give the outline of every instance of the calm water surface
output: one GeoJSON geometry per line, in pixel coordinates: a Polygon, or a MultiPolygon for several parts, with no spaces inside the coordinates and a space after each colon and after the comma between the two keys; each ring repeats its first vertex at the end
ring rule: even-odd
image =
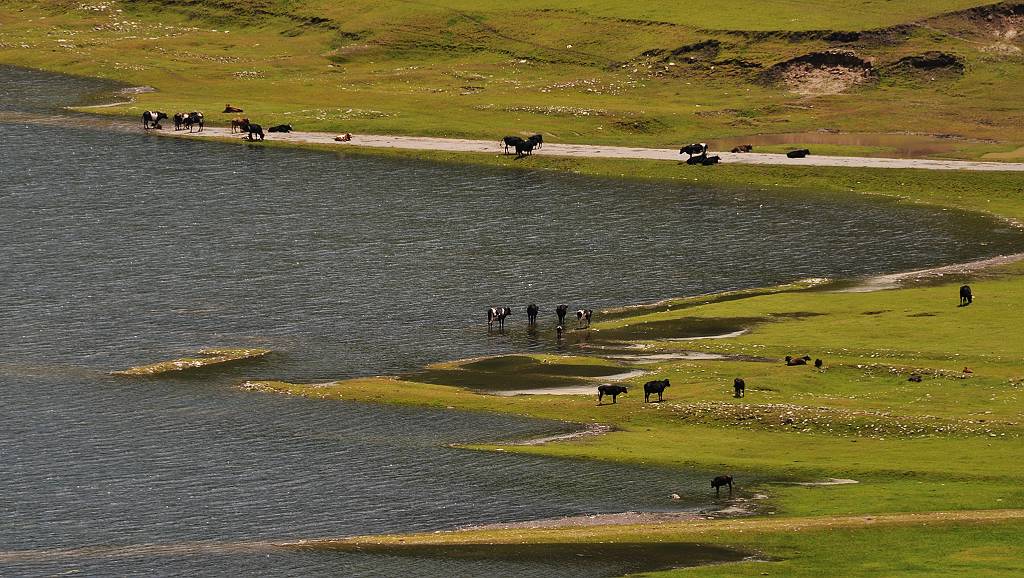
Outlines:
{"type": "MultiPolygon", "coordinates": [[[[9,115],[0,124],[0,424],[0,552],[36,551],[20,561],[0,562],[0,573],[177,574],[242,572],[268,574],[615,575],[622,568],[564,564],[422,560],[335,554],[197,550],[187,545],[438,529],[474,523],[629,510],[687,509],[704,506],[706,474],[469,452],[445,448],[445,443],[536,435],[565,428],[561,424],[481,414],[324,402],[239,392],[232,386],[249,377],[313,380],[408,371],[440,359],[553,348],[553,304],[598,308],[688,294],[765,285],[811,276],[856,276],[966,260],[1021,249],[1022,235],[994,221],[970,215],[861,199],[841,201],[812,193],[782,197],[754,191],[719,192],[673,184],[620,181],[174,140],[131,132],[25,122],[9,115]],[[108,378],[105,372],[217,345],[267,347],[277,352],[259,363],[182,378],[152,381],[108,378]],[[183,544],[178,553],[91,556],[48,549],[183,544]],[[482,311],[497,303],[514,307],[513,328],[504,335],[487,335],[482,311]],[[541,303],[543,324],[536,340],[524,336],[525,303],[541,303]],[[672,491],[689,497],[680,507],[665,499],[672,491]]],[[[76,95],[103,88],[85,81],[0,68],[0,110],[39,114],[76,95]]]]}

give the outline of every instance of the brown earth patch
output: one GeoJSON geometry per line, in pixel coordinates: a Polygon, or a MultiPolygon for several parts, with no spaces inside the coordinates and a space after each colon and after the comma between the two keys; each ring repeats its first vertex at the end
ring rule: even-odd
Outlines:
{"type": "Polygon", "coordinates": [[[872,63],[846,51],[827,51],[807,54],[775,65],[769,69],[765,77],[769,82],[783,85],[793,92],[806,96],[819,96],[842,93],[856,86],[868,83],[877,76],[872,63]]]}

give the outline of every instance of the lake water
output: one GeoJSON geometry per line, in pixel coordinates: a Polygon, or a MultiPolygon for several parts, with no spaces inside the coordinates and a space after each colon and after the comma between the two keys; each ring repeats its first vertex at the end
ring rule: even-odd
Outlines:
{"type": "Polygon", "coordinates": [[[528,436],[566,429],[563,424],[483,414],[316,401],[241,392],[233,386],[248,378],[314,380],[409,371],[438,360],[525,350],[554,350],[553,305],[559,302],[595,308],[814,277],[856,276],[973,259],[1021,249],[1021,233],[982,217],[865,199],[839,200],[810,193],[776,196],[754,191],[713,191],[684,185],[598,179],[539,172],[478,168],[160,138],[106,123],[38,122],[36,116],[104,86],[81,80],[0,67],[0,167],[0,482],[0,573],[172,574],[223,573],[370,575],[616,575],[622,568],[563,562],[432,560],[315,552],[235,551],[224,544],[356,534],[444,529],[467,524],[615,511],[695,509],[705,505],[707,473],[476,453],[446,448],[446,443],[528,436]],[[139,380],[107,377],[108,370],[184,355],[204,346],[263,346],[276,352],[256,363],[173,379],[139,380]],[[504,335],[486,333],[484,308],[497,304],[513,306],[512,327],[504,335]],[[535,339],[526,339],[524,306],[532,300],[542,305],[542,327],[535,339]],[[666,500],[672,491],[687,498],[680,505],[666,500]],[[134,551],[102,548],[156,545],[134,551]]]}

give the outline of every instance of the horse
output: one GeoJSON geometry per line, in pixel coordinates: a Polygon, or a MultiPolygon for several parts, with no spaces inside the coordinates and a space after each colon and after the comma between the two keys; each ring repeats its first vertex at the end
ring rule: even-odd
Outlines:
{"type": "Polygon", "coordinates": [[[577,328],[580,328],[583,321],[586,320],[586,326],[589,327],[593,313],[593,311],[589,309],[581,309],[576,312],[578,322],[577,324],[577,328]]]}
{"type": "Polygon", "coordinates": [[[648,403],[651,394],[656,393],[658,394],[658,400],[660,403],[663,399],[663,395],[664,389],[670,386],[669,380],[655,380],[644,383],[645,403],[648,403]]]}
{"type": "Polygon", "coordinates": [[[751,152],[753,149],[753,145],[749,144],[741,145],[734,147],[731,151],[733,153],[742,153],[751,152]]]}
{"type": "Polygon", "coordinates": [[[617,385],[606,384],[598,386],[598,395],[599,405],[603,404],[602,403],[603,396],[607,395],[611,396],[613,400],[613,404],[617,403],[616,399],[617,395],[629,393],[627,387],[617,385]]]}
{"type": "Polygon", "coordinates": [[[231,132],[235,134],[236,129],[240,132],[246,131],[249,124],[249,119],[247,118],[236,117],[230,121],[231,128],[231,132]]]}
{"type": "Polygon", "coordinates": [[[240,113],[244,112],[244,110],[240,108],[232,106],[233,105],[228,104],[227,103],[223,112],[226,113],[240,113]]]}
{"type": "Polygon", "coordinates": [[[563,326],[565,325],[564,321],[568,310],[568,306],[564,304],[556,306],[556,314],[558,318],[558,325],[563,326]]]}
{"type": "Polygon", "coordinates": [[[706,155],[707,151],[707,143],[694,143],[692,144],[686,145],[680,148],[679,154],[688,154],[691,158],[696,155],[701,156],[706,155]]]}
{"type": "Polygon", "coordinates": [[[959,291],[960,299],[960,306],[965,306],[971,304],[973,301],[973,296],[971,288],[968,284],[961,286],[959,291]]]}
{"type": "Polygon", "coordinates": [[[787,158],[803,158],[809,155],[810,153],[809,149],[796,149],[798,150],[793,150],[786,153],[787,158]]]}
{"type": "Polygon", "coordinates": [[[537,317],[539,311],[539,307],[536,304],[530,303],[527,308],[528,324],[532,326],[536,325],[537,317]]]}
{"type": "Polygon", "coordinates": [[[168,115],[164,112],[160,111],[147,111],[142,114],[142,121],[144,129],[156,128],[158,126],[161,119],[167,119],[168,115]]]}
{"type": "Polygon", "coordinates": [[[173,115],[174,130],[177,131],[182,129],[186,118],[188,113],[178,112],[173,115]]]}
{"type": "Polygon", "coordinates": [[[198,124],[198,132],[202,132],[204,127],[204,118],[202,113],[197,111],[189,112],[183,123],[190,133],[193,132],[193,127],[198,124]]]}
{"type": "Polygon", "coordinates": [[[739,398],[745,396],[745,381],[741,378],[734,378],[734,397],[739,398]]]}
{"type": "Polygon", "coordinates": [[[488,309],[487,313],[488,319],[488,330],[492,328],[494,322],[497,321],[499,326],[499,330],[503,330],[504,319],[511,314],[511,309],[508,307],[493,307],[488,309]]]}
{"type": "Polygon", "coordinates": [[[293,129],[292,125],[288,124],[283,124],[279,125],[273,126],[268,129],[269,132],[276,132],[287,133],[292,131],[293,129]]]}
{"type": "Polygon", "coordinates": [[[505,136],[502,140],[504,147],[504,154],[509,155],[509,147],[517,147],[522,144],[526,142],[525,140],[520,137],[516,136],[505,136]]]}
{"type": "Polygon", "coordinates": [[[716,489],[716,497],[720,496],[720,488],[727,485],[729,488],[730,496],[732,495],[733,487],[733,477],[729,475],[722,475],[720,476],[716,476],[711,482],[711,487],[716,489]]]}
{"type": "Polygon", "coordinates": [[[255,124],[248,124],[244,127],[248,134],[247,138],[251,141],[255,141],[254,135],[258,135],[260,141],[264,141],[264,134],[261,125],[255,124]]]}

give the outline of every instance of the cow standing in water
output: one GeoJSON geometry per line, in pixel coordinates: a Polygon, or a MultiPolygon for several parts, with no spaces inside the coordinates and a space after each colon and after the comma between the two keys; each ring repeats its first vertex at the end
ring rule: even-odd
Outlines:
{"type": "Polygon", "coordinates": [[[724,475],[720,476],[717,476],[713,479],[710,486],[716,489],[716,497],[720,496],[720,488],[727,485],[729,488],[730,496],[732,495],[733,485],[733,477],[729,475],[724,475]]]}
{"type": "Polygon", "coordinates": [[[558,318],[558,325],[564,327],[565,323],[565,318],[567,314],[568,309],[568,305],[563,304],[556,306],[556,314],[558,318]]]}
{"type": "Polygon", "coordinates": [[[508,307],[493,307],[488,309],[487,316],[488,314],[488,329],[491,329],[495,320],[498,324],[499,330],[503,330],[504,319],[511,314],[511,309],[508,307]]]}
{"type": "Polygon", "coordinates": [[[587,328],[589,328],[591,320],[593,313],[593,311],[589,309],[582,309],[577,311],[577,317],[578,321],[577,328],[580,328],[583,321],[585,320],[587,328]]]}
{"type": "Polygon", "coordinates": [[[539,308],[536,304],[530,303],[527,308],[528,323],[531,327],[536,325],[537,317],[539,310],[539,308]]]}

